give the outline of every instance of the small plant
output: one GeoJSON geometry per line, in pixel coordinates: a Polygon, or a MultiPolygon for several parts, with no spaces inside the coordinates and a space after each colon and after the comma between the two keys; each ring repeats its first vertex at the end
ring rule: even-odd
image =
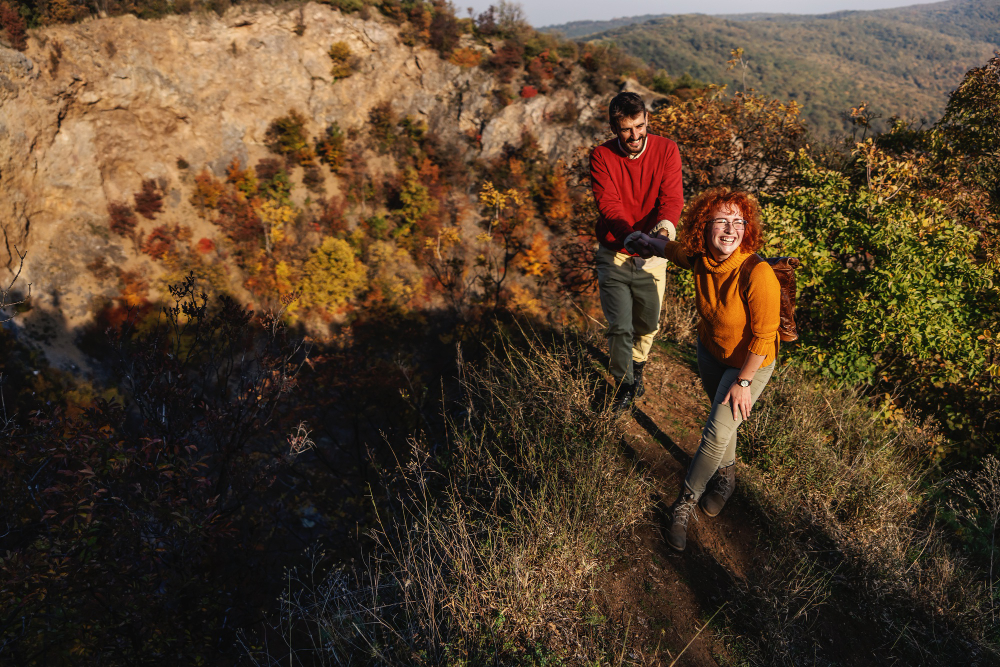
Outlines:
{"type": "Polygon", "coordinates": [[[137,220],[134,212],[130,206],[123,202],[109,202],[108,206],[109,220],[109,227],[113,234],[126,238],[130,238],[133,234],[137,225],[137,220]]]}
{"type": "Polygon", "coordinates": [[[538,95],[538,89],[531,85],[525,85],[520,92],[520,97],[525,99],[529,99],[534,97],[538,95]]]}
{"type": "Polygon", "coordinates": [[[144,217],[151,220],[155,219],[156,214],[162,211],[163,207],[162,193],[156,181],[152,179],[143,179],[140,191],[134,195],[135,205],[135,211],[144,217]]]}
{"type": "Polygon", "coordinates": [[[338,41],[333,43],[328,51],[328,55],[332,62],[331,75],[334,79],[342,79],[351,76],[355,71],[357,64],[357,60],[354,56],[348,44],[342,41],[338,41]]]}

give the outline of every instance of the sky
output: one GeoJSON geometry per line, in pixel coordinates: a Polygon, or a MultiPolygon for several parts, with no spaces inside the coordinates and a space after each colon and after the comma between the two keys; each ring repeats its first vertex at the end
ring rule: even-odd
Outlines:
{"type": "MultiPolygon", "coordinates": [[[[870,10],[923,4],[918,0],[814,0],[807,2],[796,0],[632,0],[626,3],[597,0],[525,0],[520,3],[524,9],[531,24],[536,27],[582,20],[606,20],[614,18],[652,14],[675,14],[694,13],[717,14],[752,13],[758,12],[777,13],[815,14],[846,10],[870,10]]],[[[477,14],[492,4],[496,4],[497,0],[453,0],[457,11],[461,15],[466,15],[466,7],[472,7],[477,14]]]]}

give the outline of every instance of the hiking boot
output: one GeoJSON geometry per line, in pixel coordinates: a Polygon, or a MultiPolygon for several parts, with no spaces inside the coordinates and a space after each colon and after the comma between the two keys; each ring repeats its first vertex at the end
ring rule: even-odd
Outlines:
{"type": "Polygon", "coordinates": [[[715,476],[710,480],[709,487],[702,496],[699,503],[701,508],[707,516],[714,517],[719,514],[735,489],[735,462],[727,466],[719,468],[715,476]]]}
{"type": "Polygon", "coordinates": [[[629,384],[621,381],[618,385],[612,404],[612,411],[617,414],[629,410],[634,406],[635,388],[634,384],[629,384]]]}
{"type": "Polygon", "coordinates": [[[634,379],[633,383],[634,389],[634,398],[638,398],[644,395],[645,391],[643,379],[643,370],[646,362],[633,362],[633,373],[634,379]]]}
{"type": "Polygon", "coordinates": [[[678,551],[684,551],[686,544],[687,524],[692,517],[697,521],[697,504],[694,499],[694,493],[683,486],[681,492],[671,508],[672,522],[665,535],[665,540],[670,547],[678,551]]]}

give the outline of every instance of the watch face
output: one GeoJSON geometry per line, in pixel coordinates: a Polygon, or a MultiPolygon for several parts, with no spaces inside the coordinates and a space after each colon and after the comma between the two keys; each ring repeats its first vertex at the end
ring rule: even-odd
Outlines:
{"type": "Polygon", "coordinates": [[[741,387],[749,387],[751,383],[749,380],[742,379],[738,381],[738,382],[741,387]]]}

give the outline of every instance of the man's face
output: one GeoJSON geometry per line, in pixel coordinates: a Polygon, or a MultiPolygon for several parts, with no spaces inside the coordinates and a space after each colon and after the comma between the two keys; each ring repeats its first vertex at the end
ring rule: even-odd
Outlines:
{"type": "Polygon", "coordinates": [[[630,118],[621,119],[617,128],[613,128],[623,149],[630,154],[637,154],[642,151],[646,137],[647,131],[647,115],[644,111],[643,113],[630,118]]]}

